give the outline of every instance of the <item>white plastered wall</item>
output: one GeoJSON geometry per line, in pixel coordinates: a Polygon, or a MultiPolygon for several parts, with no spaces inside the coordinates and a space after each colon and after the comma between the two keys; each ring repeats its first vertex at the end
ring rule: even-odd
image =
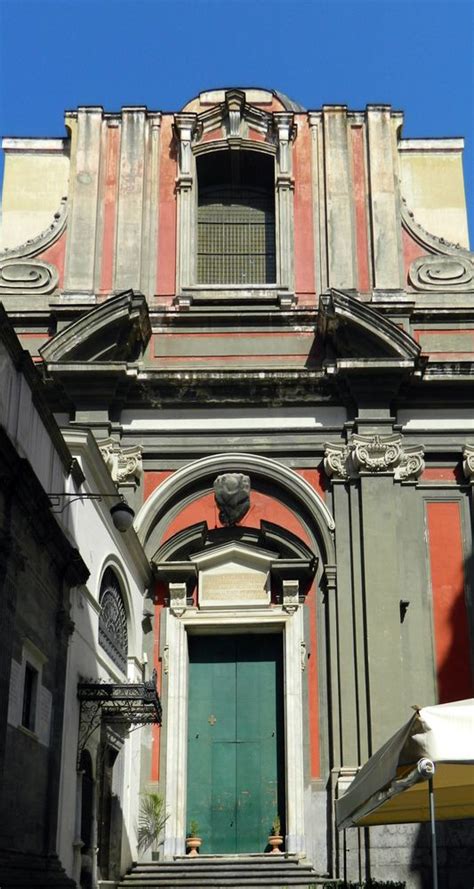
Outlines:
{"type": "Polygon", "coordinates": [[[430,233],[466,248],[469,248],[469,240],[462,160],[464,139],[404,139],[399,142],[399,163],[401,186],[401,192],[414,216],[415,221],[430,233]]]}
{"type": "MultiPolygon", "coordinates": [[[[73,539],[91,573],[86,585],[72,591],[71,619],[74,623],[74,631],[70,640],[66,683],[58,839],[58,853],[67,873],[77,879],[80,868],[80,779],[77,774],[77,759],[79,728],[79,704],[77,698],[77,684],[82,678],[122,683],[142,681],[142,629],[143,595],[148,582],[146,559],[132,529],[122,535],[114,527],[108,510],[112,502],[105,499],[99,502],[88,500],[76,501],[65,509],[63,519],[68,532],[73,539]],[[120,582],[128,618],[128,657],[127,676],[122,672],[98,643],[100,582],[107,566],[114,570],[120,582]]],[[[140,751],[140,729],[130,733],[120,754],[119,772],[123,775],[120,789],[114,784],[114,791],[119,797],[123,818],[122,847],[122,873],[136,856],[136,831],[138,815],[140,751]]],[[[70,436],[66,435],[71,451],[79,460],[86,478],[85,490],[106,491],[112,482],[99,451],[90,435],[84,432],[75,432],[70,436]]],[[[96,752],[100,734],[98,729],[87,744],[95,768],[96,752]]]]}

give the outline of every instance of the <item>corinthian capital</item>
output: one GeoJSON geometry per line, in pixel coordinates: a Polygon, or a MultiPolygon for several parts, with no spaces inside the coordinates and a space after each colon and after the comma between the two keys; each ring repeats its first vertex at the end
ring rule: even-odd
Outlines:
{"type": "Polygon", "coordinates": [[[401,434],[381,435],[377,434],[371,435],[353,434],[351,441],[353,462],[355,467],[358,471],[373,473],[394,471],[401,461],[402,455],[402,438],[401,434]]]}
{"type": "MultiPolygon", "coordinates": [[[[424,456],[423,445],[405,445],[401,434],[379,435],[354,434],[347,444],[341,443],[329,443],[325,445],[324,467],[326,474],[334,480],[346,480],[356,477],[360,473],[378,474],[383,473],[393,473],[395,479],[400,481],[415,480],[419,477],[424,468],[424,456]]],[[[474,447],[472,447],[473,473],[474,471],[474,447]]]]}

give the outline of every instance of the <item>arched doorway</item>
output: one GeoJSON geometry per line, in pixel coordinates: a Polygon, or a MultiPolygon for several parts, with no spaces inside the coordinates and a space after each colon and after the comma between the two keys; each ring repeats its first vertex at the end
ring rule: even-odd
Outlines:
{"type": "Polygon", "coordinates": [[[184,839],[191,819],[200,821],[200,832],[206,830],[203,851],[221,853],[263,852],[273,819],[278,815],[285,829],[286,851],[299,854],[305,853],[305,791],[308,767],[308,697],[317,708],[317,649],[308,663],[317,608],[316,593],[325,566],[333,558],[332,517],[324,502],[305,479],[275,461],[248,455],[224,455],[203,460],[178,471],[154,493],[137,518],[137,527],[162,586],[159,640],[163,656],[162,692],[165,704],[160,777],[170,815],[165,830],[165,858],[184,853],[184,839]],[[224,467],[248,472],[252,483],[251,510],[238,526],[222,528],[215,510],[212,482],[224,467]],[[243,753],[247,743],[261,764],[247,785],[238,777],[251,770],[243,753]],[[246,827],[238,822],[248,798],[250,786],[254,795],[246,827]],[[207,776],[205,793],[193,787],[193,772],[207,776]],[[262,718],[253,735],[257,720],[248,717],[253,707],[262,718]],[[311,600],[311,616],[304,607],[306,594],[311,600]],[[256,694],[247,702],[243,693],[250,689],[256,694]],[[258,703],[263,699],[271,704],[267,712],[258,703]],[[271,736],[273,747],[264,749],[271,736]],[[193,748],[199,760],[195,766],[193,748]]]}

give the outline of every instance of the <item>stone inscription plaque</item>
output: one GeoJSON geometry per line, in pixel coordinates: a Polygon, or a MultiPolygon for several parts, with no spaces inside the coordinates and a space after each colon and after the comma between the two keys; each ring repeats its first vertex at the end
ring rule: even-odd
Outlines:
{"type": "Polygon", "coordinates": [[[256,572],[249,573],[229,572],[216,574],[203,574],[201,586],[201,598],[204,603],[208,601],[223,603],[228,602],[252,601],[266,603],[268,599],[268,594],[266,590],[266,577],[262,573],[256,572]]]}

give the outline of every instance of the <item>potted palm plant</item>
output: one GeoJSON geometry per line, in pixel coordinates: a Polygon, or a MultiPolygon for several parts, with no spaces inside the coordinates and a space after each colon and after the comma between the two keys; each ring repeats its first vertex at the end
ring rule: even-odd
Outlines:
{"type": "Polygon", "coordinates": [[[281,824],[280,817],[277,813],[272,823],[271,833],[268,838],[268,843],[271,847],[271,854],[281,854],[281,850],[280,848],[283,844],[284,839],[281,833],[281,824]]]}
{"type": "Polygon", "coordinates": [[[140,800],[137,832],[138,840],[137,846],[140,853],[151,849],[152,859],[158,859],[158,846],[163,828],[169,816],[166,811],[163,797],[158,792],[147,792],[142,795],[140,800]]]}
{"type": "Polygon", "coordinates": [[[198,855],[198,850],[202,843],[202,838],[198,836],[199,831],[199,827],[198,822],[192,819],[189,826],[189,830],[187,834],[186,841],[187,848],[189,849],[188,856],[193,857],[198,855]]]}

